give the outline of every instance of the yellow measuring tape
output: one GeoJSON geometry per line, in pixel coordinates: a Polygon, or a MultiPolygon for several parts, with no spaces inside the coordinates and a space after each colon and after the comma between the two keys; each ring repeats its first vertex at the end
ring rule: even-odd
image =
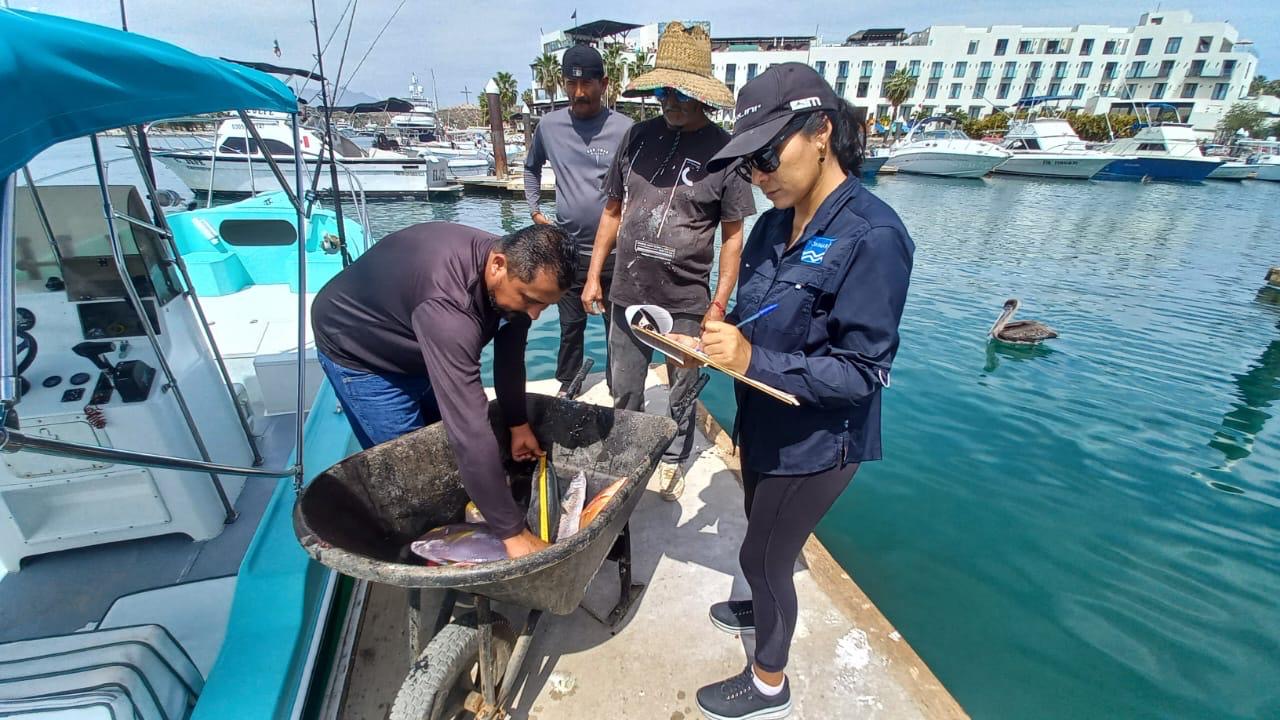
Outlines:
{"type": "Polygon", "coordinates": [[[549,511],[550,502],[547,473],[547,459],[544,455],[539,462],[539,487],[540,509],[540,528],[539,537],[545,542],[551,542],[551,535],[549,511]]]}

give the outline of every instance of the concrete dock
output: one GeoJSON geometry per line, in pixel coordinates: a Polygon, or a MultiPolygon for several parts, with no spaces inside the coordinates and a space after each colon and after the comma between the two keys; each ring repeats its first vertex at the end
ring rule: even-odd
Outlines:
{"type": "MultiPolygon", "coordinates": [[[[752,636],[731,636],[711,626],[707,613],[713,601],[750,597],[736,558],[746,528],[739,468],[727,436],[711,416],[700,407],[700,432],[686,474],[686,490],[678,503],[664,502],[653,479],[631,520],[635,579],[647,586],[629,619],[614,636],[581,608],[566,617],[544,616],[521,674],[510,717],[520,720],[583,720],[603,717],[641,720],[692,720],[701,717],[693,697],[699,687],[741,671],[753,651],[752,636]]],[[[966,718],[966,714],[907,643],[813,537],[795,571],[800,610],[788,674],[794,696],[793,718],[966,718]]],[[[351,677],[339,717],[382,720],[408,667],[404,590],[376,586],[370,588],[351,677]]],[[[602,616],[616,602],[617,576],[612,563],[606,561],[583,604],[602,616]]],[[[665,414],[667,393],[657,370],[650,374],[647,411],[665,414]]],[[[609,405],[611,401],[601,377],[595,376],[580,400],[609,405]]],[[[554,380],[530,384],[530,392],[555,393],[554,380]]]]}

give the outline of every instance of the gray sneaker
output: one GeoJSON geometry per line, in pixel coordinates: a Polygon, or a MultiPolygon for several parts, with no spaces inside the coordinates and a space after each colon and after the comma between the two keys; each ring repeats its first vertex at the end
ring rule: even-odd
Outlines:
{"type": "Polygon", "coordinates": [[[756,687],[752,668],[749,664],[743,672],[726,680],[703,687],[697,693],[697,705],[707,720],[780,720],[789,716],[791,709],[791,701],[789,683],[785,678],[782,690],[776,695],[770,697],[760,693],[756,687]]]}
{"type": "Polygon", "coordinates": [[[713,604],[710,609],[710,618],[713,625],[722,630],[731,634],[755,633],[754,613],[753,604],[751,600],[731,600],[713,604]]]}

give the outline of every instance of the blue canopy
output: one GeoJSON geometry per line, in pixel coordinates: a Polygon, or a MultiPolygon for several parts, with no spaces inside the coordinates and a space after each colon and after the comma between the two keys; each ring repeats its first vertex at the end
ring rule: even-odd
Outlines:
{"type": "Polygon", "coordinates": [[[114,128],[185,115],[244,109],[297,113],[297,98],[285,84],[265,74],[239,65],[197,55],[158,40],[89,23],[44,14],[0,9],[0,81],[6,106],[0,116],[0,182],[46,148],[63,141],[114,128]]]}

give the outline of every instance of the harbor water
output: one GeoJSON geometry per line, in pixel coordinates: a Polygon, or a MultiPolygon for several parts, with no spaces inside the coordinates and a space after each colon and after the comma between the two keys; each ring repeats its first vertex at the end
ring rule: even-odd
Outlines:
{"type": "MultiPolygon", "coordinates": [[[[884,404],[884,461],[866,465],[818,531],[826,545],[974,718],[1280,718],[1280,420],[1280,292],[1262,289],[1266,268],[1280,264],[1280,185],[1256,182],[1183,185],[994,179],[968,181],[890,175],[869,185],[902,215],[917,244],[914,276],[902,327],[902,345],[884,404]],[[1009,296],[1023,300],[1020,316],[1049,323],[1062,337],[1033,350],[990,345],[985,334],[1009,296]]],[[[443,219],[505,233],[529,222],[523,201],[466,196],[458,201],[381,201],[369,207],[375,238],[411,223],[443,219]]],[[[527,359],[531,380],[553,375],[559,329],[551,310],[534,325],[527,359]]],[[[722,423],[732,423],[730,387],[717,376],[702,397],[722,423]]],[[[79,153],[61,145],[33,164],[37,177],[79,153]]],[[[600,323],[591,321],[587,350],[602,366],[605,341],[600,323]]]]}

